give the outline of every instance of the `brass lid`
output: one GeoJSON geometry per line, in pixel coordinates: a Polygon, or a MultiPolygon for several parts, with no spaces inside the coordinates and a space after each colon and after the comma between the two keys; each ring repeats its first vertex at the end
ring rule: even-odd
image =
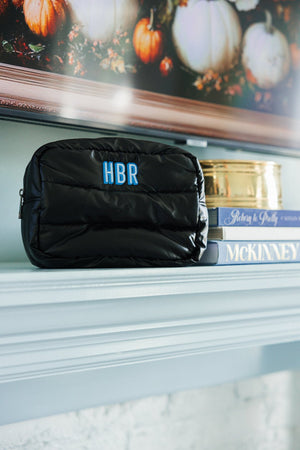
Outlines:
{"type": "Polygon", "coordinates": [[[206,160],[200,160],[200,163],[207,163],[215,165],[218,164],[245,164],[256,165],[254,164],[263,165],[275,165],[279,166],[281,165],[273,161],[265,161],[255,160],[231,159],[208,159],[206,160]]]}
{"type": "Polygon", "coordinates": [[[229,207],[261,208],[268,209],[282,209],[281,181],[280,176],[281,165],[272,161],[228,160],[215,159],[217,160],[200,160],[205,180],[206,203],[208,207],[228,206],[229,207]]]}

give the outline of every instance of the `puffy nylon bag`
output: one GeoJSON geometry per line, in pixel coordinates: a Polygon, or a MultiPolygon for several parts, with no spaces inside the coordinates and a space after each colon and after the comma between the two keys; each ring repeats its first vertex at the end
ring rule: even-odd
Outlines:
{"type": "Polygon", "coordinates": [[[206,247],[208,221],[205,200],[203,175],[197,158],[182,149],[159,143],[121,138],[100,138],[96,139],[76,139],[59,141],[46,144],[35,152],[25,171],[21,205],[22,235],[24,246],[30,260],[35,266],[47,268],[137,267],[164,266],[178,266],[198,263],[206,247]]]}

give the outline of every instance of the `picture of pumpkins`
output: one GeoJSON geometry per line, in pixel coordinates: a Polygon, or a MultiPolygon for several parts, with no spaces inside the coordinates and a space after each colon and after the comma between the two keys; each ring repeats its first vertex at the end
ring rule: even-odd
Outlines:
{"type": "Polygon", "coordinates": [[[269,11],[266,11],[266,21],[253,24],[248,28],[244,36],[243,45],[242,62],[246,72],[247,77],[256,85],[263,89],[272,89],[286,77],[290,69],[290,53],[289,44],[284,34],[277,29],[272,24],[272,17],[269,11]],[[263,53],[258,51],[258,46],[263,49],[263,53]]]}
{"type": "Polygon", "coordinates": [[[300,82],[300,1],[292,0],[92,0],[86,2],[80,0],[0,0],[0,62],[76,77],[199,101],[291,117],[298,101],[296,93],[300,82]]]}

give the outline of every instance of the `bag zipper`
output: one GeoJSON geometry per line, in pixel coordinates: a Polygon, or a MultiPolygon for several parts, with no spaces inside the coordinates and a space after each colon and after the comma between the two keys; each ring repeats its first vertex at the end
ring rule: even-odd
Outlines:
{"type": "Polygon", "coordinates": [[[24,189],[21,188],[19,191],[20,201],[19,206],[19,210],[18,219],[22,219],[22,210],[24,202],[24,189]]]}
{"type": "Polygon", "coordinates": [[[19,211],[18,218],[21,219],[22,219],[22,213],[23,207],[26,202],[27,205],[27,203],[39,200],[39,197],[25,198],[24,190],[22,187],[19,191],[20,200],[19,205],[19,211]]]}

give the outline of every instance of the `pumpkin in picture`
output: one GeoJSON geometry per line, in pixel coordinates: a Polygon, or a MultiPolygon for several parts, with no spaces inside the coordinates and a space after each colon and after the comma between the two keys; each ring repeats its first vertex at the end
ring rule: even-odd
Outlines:
{"type": "Polygon", "coordinates": [[[174,67],[173,62],[171,58],[167,56],[165,56],[161,61],[159,67],[160,72],[163,77],[167,77],[172,71],[174,67]]]}
{"type": "Polygon", "coordinates": [[[247,30],[244,36],[243,42],[242,61],[248,81],[252,82],[262,89],[270,89],[274,87],[284,79],[290,70],[290,54],[288,42],[285,36],[277,29],[272,24],[272,18],[270,12],[266,10],[266,22],[262,22],[251,25],[247,30]]]}
{"type": "Polygon", "coordinates": [[[26,22],[31,31],[38,35],[45,37],[54,35],[59,27],[65,22],[66,18],[67,6],[64,0],[24,0],[23,10],[26,22]]]}
{"type": "Polygon", "coordinates": [[[135,28],[133,38],[133,44],[135,51],[137,55],[144,64],[153,63],[159,60],[163,54],[164,46],[164,38],[162,30],[155,28],[154,23],[154,12],[152,8],[150,12],[150,17],[144,18],[139,21],[135,28]]]}
{"type": "Polygon", "coordinates": [[[220,73],[228,70],[237,62],[239,54],[242,33],[238,15],[232,6],[225,0],[217,0],[213,1],[205,0],[189,0],[187,6],[181,7],[177,7],[172,28],[172,32],[173,42],[179,59],[189,68],[199,73],[205,72],[209,70],[220,73]]]}
{"type": "Polygon", "coordinates": [[[75,23],[81,24],[83,28],[82,30],[86,37],[92,41],[97,40],[106,41],[111,39],[116,31],[126,31],[134,26],[137,16],[139,5],[138,0],[90,0],[86,1],[80,0],[67,0],[70,9],[72,20],[75,23]]]}

